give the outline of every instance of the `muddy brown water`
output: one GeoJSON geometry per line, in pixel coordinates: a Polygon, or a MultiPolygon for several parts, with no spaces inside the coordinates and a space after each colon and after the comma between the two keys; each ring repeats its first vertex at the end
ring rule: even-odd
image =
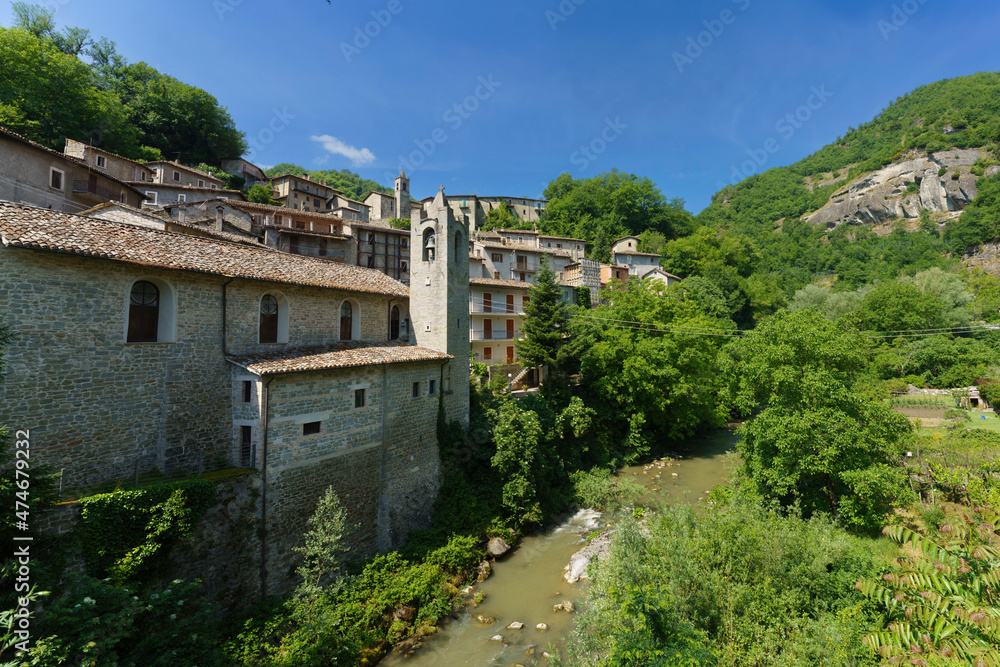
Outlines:
{"type": "MultiPolygon", "coordinates": [[[[571,556],[587,544],[583,536],[606,526],[610,518],[593,510],[583,509],[564,519],[558,527],[523,539],[514,553],[493,564],[493,575],[486,581],[475,586],[475,591],[485,594],[485,601],[476,607],[469,605],[457,619],[447,624],[415,651],[398,649],[379,662],[380,667],[419,667],[545,665],[544,651],[561,652],[572,629],[574,613],[553,610],[553,606],[569,600],[577,607],[585,600],[586,580],[571,585],[562,578],[571,556]],[[495,623],[485,625],[477,620],[477,616],[497,619],[495,623]],[[523,630],[507,629],[512,622],[524,623],[523,630]],[[548,626],[544,631],[535,628],[540,622],[548,626]],[[503,638],[502,642],[492,640],[497,634],[503,638]]],[[[731,429],[686,444],[679,460],[657,462],[621,469],[618,475],[632,478],[650,491],[641,503],[650,506],[678,503],[698,503],[714,485],[727,482],[735,463],[733,451],[738,438],[731,429]]]]}

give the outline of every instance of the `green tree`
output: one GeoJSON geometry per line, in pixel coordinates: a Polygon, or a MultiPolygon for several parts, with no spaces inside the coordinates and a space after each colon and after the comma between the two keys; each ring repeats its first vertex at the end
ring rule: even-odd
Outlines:
{"type": "Polygon", "coordinates": [[[274,190],[268,185],[260,183],[255,183],[247,192],[247,200],[251,202],[269,205],[279,205],[273,196],[274,190]]]}
{"type": "Polygon", "coordinates": [[[90,69],[75,56],[65,54],[50,40],[41,39],[24,30],[0,28],[0,61],[4,64],[0,71],[0,124],[49,147],[61,151],[67,138],[94,144],[130,156],[138,147],[138,129],[129,123],[127,112],[116,94],[93,87],[90,69]]]}
{"type": "Polygon", "coordinates": [[[540,495],[541,481],[545,475],[545,462],[542,448],[544,433],[537,413],[522,408],[517,401],[507,401],[495,412],[493,438],[497,449],[491,462],[500,475],[503,485],[503,505],[509,517],[518,525],[526,525],[541,522],[543,515],[540,495]]]}
{"type": "Polygon", "coordinates": [[[933,294],[925,293],[915,285],[895,280],[878,283],[863,299],[858,314],[858,324],[863,331],[894,332],[916,330],[926,330],[947,326],[944,314],[946,308],[944,302],[933,294]]]}
{"type": "Polygon", "coordinates": [[[741,474],[763,497],[777,499],[787,504],[798,502],[807,514],[824,510],[852,528],[871,530],[881,526],[885,513],[909,497],[904,475],[898,463],[902,447],[911,430],[910,422],[881,403],[855,390],[855,375],[864,367],[863,346],[857,335],[843,332],[816,312],[778,313],[730,347],[731,363],[725,373],[734,379],[730,389],[737,407],[745,414],[761,406],[763,410],[744,425],[739,450],[743,459],[741,474]]]}
{"type": "MultiPolygon", "coordinates": [[[[663,290],[658,283],[644,281],[630,285],[626,291],[612,291],[611,303],[597,308],[578,318],[585,329],[579,336],[593,342],[582,356],[581,372],[588,403],[601,411],[600,418],[619,444],[616,453],[618,460],[632,461],[650,451],[653,443],[689,437],[705,429],[721,425],[728,410],[718,401],[723,382],[717,360],[726,334],[734,328],[733,322],[710,317],[698,299],[682,298],[685,282],[663,290]]],[[[707,307],[712,308],[711,300],[706,298],[707,307]]]]}
{"type": "Polygon", "coordinates": [[[561,377],[560,372],[561,352],[566,342],[568,317],[566,304],[562,300],[562,291],[555,281],[555,275],[546,258],[543,257],[540,269],[536,277],[536,282],[529,290],[530,301],[524,308],[525,314],[522,327],[522,336],[515,344],[518,357],[528,366],[547,368],[546,385],[546,393],[551,394],[553,382],[561,377]]]}

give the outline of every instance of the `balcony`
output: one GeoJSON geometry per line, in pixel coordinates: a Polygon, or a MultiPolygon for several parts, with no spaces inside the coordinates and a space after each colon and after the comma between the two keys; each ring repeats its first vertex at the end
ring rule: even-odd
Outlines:
{"type": "Polygon", "coordinates": [[[507,305],[503,303],[494,303],[491,307],[481,303],[475,303],[470,305],[470,314],[488,314],[511,315],[521,315],[522,311],[517,311],[516,307],[507,305]]]}
{"type": "Polygon", "coordinates": [[[96,182],[85,180],[73,180],[73,193],[76,194],[90,195],[103,201],[114,200],[118,200],[118,195],[109,188],[99,186],[96,182]]]}
{"type": "Polygon", "coordinates": [[[513,337],[507,335],[506,330],[492,332],[490,336],[486,337],[482,331],[474,331],[470,333],[470,341],[475,342],[491,342],[489,341],[500,342],[506,341],[511,342],[521,338],[521,330],[515,330],[513,337]]]}

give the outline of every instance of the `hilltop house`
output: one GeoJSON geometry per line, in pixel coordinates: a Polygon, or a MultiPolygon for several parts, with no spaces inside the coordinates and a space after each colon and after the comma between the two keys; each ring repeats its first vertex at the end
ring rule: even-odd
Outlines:
{"type": "Polygon", "coordinates": [[[147,198],[146,206],[161,207],[173,204],[201,201],[217,198],[234,199],[245,199],[241,191],[224,189],[222,180],[203,171],[171,161],[155,161],[145,163],[153,172],[153,182],[133,182],[132,184],[143,189],[147,198]]]}
{"type": "Polygon", "coordinates": [[[80,156],[55,151],[0,126],[0,199],[34,205],[58,211],[77,212],[107,201],[116,201],[135,207],[140,206],[144,196],[140,189],[111,173],[107,168],[131,162],[111,153],[94,150],[80,156]],[[97,157],[103,158],[106,167],[97,167],[97,157]]]}
{"type": "Polygon", "coordinates": [[[307,175],[286,174],[271,179],[271,185],[275,193],[274,198],[281,206],[306,212],[322,212],[326,210],[328,200],[335,194],[341,194],[339,190],[314,181],[307,175]]]}

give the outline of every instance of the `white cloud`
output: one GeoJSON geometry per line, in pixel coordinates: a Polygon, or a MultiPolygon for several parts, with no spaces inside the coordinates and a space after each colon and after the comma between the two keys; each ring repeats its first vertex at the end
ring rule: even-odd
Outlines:
{"type": "Polygon", "coordinates": [[[376,156],[367,148],[363,148],[359,149],[348,145],[339,139],[330,135],[322,135],[320,136],[312,136],[311,140],[321,143],[325,150],[334,155],[341,155],[349,158],[354,166],[362,166],[370,164],[376,160],[376,156]]]}

